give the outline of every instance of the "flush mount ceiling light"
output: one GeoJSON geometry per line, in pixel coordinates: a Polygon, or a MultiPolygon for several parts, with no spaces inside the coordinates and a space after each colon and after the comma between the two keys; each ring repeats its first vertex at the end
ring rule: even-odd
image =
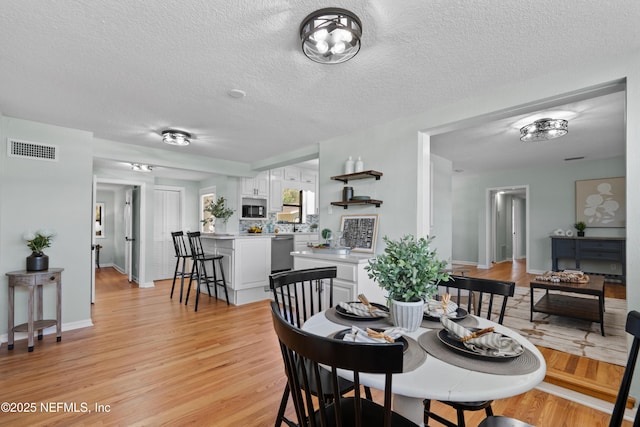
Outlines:
{"type": "Polygon", "coordinates": [[[132,163],[131,164],[131,169],[138,172],[151,172],[152,170],[152,166],[146,164],[132,163]]]}
{"type": "Polygon", "coordinates": [[[545,118],[534,121],[530,124],[525,126],[520,129],[521,135],[520,140],[526,142],[532,142],[549,140],[563,136],[568,133],[568,121],[563,119],[556,119],[545,118]]]}
{"type": "Polygon", "coordinates": [[[186,146],[190,144],[191,134],[183,131],[171,129],[166,130],[162,131],[163,142],[172,145],[182,146],[186,146]]]}
{"type": "Polygon", "coordinates": [[[302,42],[302,50],[308,58],[316,62],[327,64],[335,64],[344,62],[355,56],[360,49],[362,32],[362,25],[360,19],[353,13],[344,9],[336,8],[325,8],[312,13],[305,18],[300,27],[300,35],[302,42]]]}

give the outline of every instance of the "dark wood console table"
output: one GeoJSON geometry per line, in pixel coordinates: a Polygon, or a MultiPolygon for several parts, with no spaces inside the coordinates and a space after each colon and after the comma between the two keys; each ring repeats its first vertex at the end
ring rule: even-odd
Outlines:
{"type": "Polygon", "coordinates": [[[587,260],[621,264],[621,270],[619,274],[615,274],[610,272],[584,272],[594,274],[601,274],[608,278],[614,278],[626,283],[626,242],[625,238],[596,237],[579,237],[551,236],[552,244],[552,271],[558,271],[558,259],[572,259],[576,263],[571,267],[581,271],[581,261],[587,260]]]}
{"type": "Polygon", "coordinates": [[[44,329],[56,325],[57,341],[61,341],[61,276],[62,268],[49,268],[51,269],[40,271],[15,271],[7,273],[8,279],[8,350],[14,349],[14,332],[27,332],[28,336],[28,351],[32,352],[34,348],[34,331],[37,330],[38,334],[38,340],[42,340],[44,329]],[[14,306],[15,287],[19,286],[28,288],[28,293],[27,322],[19,325],[15,325],[14,306]],[[43,319],[43,285],[56,284],[56,319],[43,319]],[[37,317],[34,321],[34,296],[35,300],[37,317]]]}

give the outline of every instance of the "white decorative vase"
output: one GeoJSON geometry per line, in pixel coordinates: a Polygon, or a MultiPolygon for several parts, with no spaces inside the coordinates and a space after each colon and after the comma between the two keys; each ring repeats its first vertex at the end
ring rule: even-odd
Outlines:
{"type": "Polygon", "coordinates": [[[407,302],[392,300],[390,309],[392,321],[395,326],[404,328],[411,332],[416,331],[420,326],[423,318],[424,308],[424,301],[422,300],[415,302],[407,302]]]}

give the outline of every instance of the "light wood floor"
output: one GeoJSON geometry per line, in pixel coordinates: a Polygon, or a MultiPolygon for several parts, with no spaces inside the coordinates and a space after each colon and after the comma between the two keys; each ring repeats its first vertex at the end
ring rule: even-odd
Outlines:
{"type": "MultiPolygon", "coordinates": [[[[0,401],[14,403],[23,413],[0,413],[0,425],[25,426],[113,425],[129,426],[186,425],[231,426],[272,426],[285,382],[281,358],[273,331],[267,301],[236,307],[206,297],[201,300],[198,313],[193,312],[193,301],[187,306],[169,298],[171,281],[156,282],[156,288],[139,289],[111,268],[102,268],[97,275],[97,297],[93,312],[94,327],[65,332],[59,344],[51,334],[36,344],[34,353],[27,353],[26,340],[17,341],[14,350],[8,351],[5,343],[0,349],[0,401]],[[31,409],[30,403],[37,405],[32,413],[24,413],[24,407],[31,409]],[[102,405],[103,412],[96,411],[96,405],[102,405]],[[49,405],[46,413],[41,404],[49,405]]],[[[495,413],[515,417],[540,427],[573,426],[608,426],[609,415],[536,390],[522,395],[494,402],[495,413]]],[[[595,381],[604,381],[605,364],[589,362],[552,353],[546,356],[549,363],[557,364],[595,381]]],[[[468,426],[476,426],[484,416],[478,413],[468,417],[468,426]]]]}

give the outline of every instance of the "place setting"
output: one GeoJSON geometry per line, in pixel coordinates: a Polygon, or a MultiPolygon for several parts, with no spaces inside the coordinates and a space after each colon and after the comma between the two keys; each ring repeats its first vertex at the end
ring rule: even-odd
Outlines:
{"type": "Polygon", "coordinates": [[[384,344],[401,343],[403,347],[403,371],[408,372],[422,365],[428,356],[416,340],[404,335],[408,332],[405,328],[391,326],[388,308],[382,304],[372,303],[361,293],[358,301],[348,302],[342,302],[332,309],[326,310],[325,315],[330,321],[350,327],[331,334],[332,338],[361,343],[384,344]]]}
{"type": "Polygon", "coordinates": [[[335,323],[347,326],[357,326],[361,328],[380,328],[385,329],[391,326],[389,311],[385,305],[369,302],[365,295],[359,294],[359,301],[341,302],[324,312],[327,319],[335,323]]]}
{"type": "Polygon", "coordinates": [[[531,373],[538,369],[540,363],[536,356],[516,339],[498,332],[492,327],[483,328],[471,327],[466,327],[444,316],[440,320],[442,328],[429,331],[419,336],[417,340],[421,347],[431,355],[450,364],[467,369],[487,373],[503,375],[515,375],[531,373]]]}
{"type": "Polygon", "coordinates": [[[455,302],[451,298],[450,294],[446,293],[438,299],[430,298],[425,301],[425,305],[423,319],[421,326],[430,329],[437,329],[442,328],[441,319],[444,316],[450,320],[461,324],[468,327],[473,327],[477,326],[477,321],[473,316],[469,316],[468,311],[461,307],[455,302]]]}

